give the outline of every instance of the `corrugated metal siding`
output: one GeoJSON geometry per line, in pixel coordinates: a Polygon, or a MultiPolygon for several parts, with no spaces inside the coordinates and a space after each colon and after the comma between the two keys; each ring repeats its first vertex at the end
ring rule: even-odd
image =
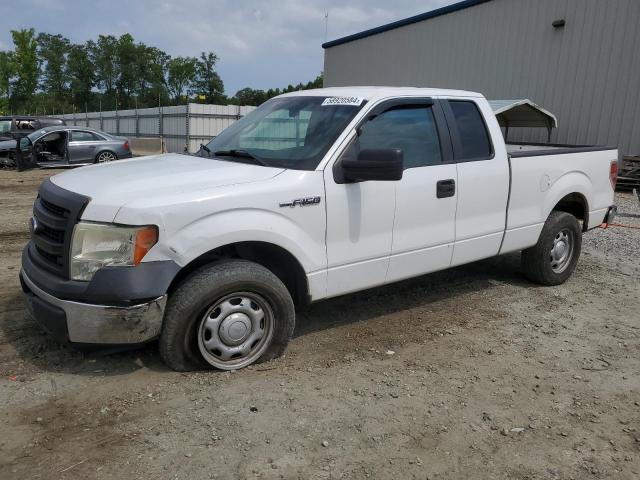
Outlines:
{"type": "MultiPolygon", "coordinates": [[[[325,86],[370,85],[421,86],[464,89],[482,92],[488,98],[529,98],[558,116],[559,128],[552,134],[552,142],[617,145],[624,154],[640,154],[640,0],[494,0],[470,8],[325,49],[325,86]],[[552,27],[552,21],[561,18],[566,19],[566,27],[559,29],[552,27]]],[[[513,131],[509,139],[546,141],[546,131],[513,131]]]]}
{"type": "Polygon", "coordinates": [[[189,151],[196,151],[201,143],[204,143],[214,137],[238,119],[257,108],[250,106],[216,105],[191,104],[185,105],[156,108],[149,108],[134,110],[95,112],[60,115],[56,117],[65,119],[68,125],[86,126],[114,134],[129,137],[153,137],[160,136],[164,137],[168,152],[182,152],[187,144],[189,151]]]}

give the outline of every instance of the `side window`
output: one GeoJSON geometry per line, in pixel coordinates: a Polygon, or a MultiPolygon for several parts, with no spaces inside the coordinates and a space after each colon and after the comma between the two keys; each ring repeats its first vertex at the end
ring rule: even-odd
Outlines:
{"type": "Polygon", "coordinates": [[[85,142],[96,141],[98,140],[97,136],[96,136],[90,132],[82,131],[71,131],[71,136],[70,141],[75,142],[85,142]]]}
{"type": "Polygon", "coordinates": [[[434,116],[431,108],[424,106],[404,106],[386,111],[376,116],[362,126],[361,132],[355,144],[358,151],[368,149],[386,149],[397,148],[403,151],[404,169],[440,164],[442,160],[439,139],[434,116]]]}
{"type": "Polygon", "coordinates": [[[482,116],[475,103],[470,101],[454,101],[450,100],[449,103],[455,119],[461,143],[462,152],[456,152],[456,160],[478,160],[487,159],[492,156],[492,148],[488,132],[482,116]]]}

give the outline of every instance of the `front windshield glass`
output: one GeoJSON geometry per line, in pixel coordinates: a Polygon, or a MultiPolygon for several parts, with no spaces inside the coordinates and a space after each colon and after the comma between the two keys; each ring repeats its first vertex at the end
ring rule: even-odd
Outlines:
{"type": "Polygon", "coordinates": [[[26,136],[31,140],[32,143],[45,134],[47,132],[44,130],[38,130],[26,136]]]}
{"type": "Polygon", "coordinates": [[[271,99],[232,125],[207,144],[198,154],[204,156],[214,156],[224,160],[259,163],[268,166],[305,170],[314,170],[332,144],[365,103],[364,99],[355,97],[291,96],[271,99]]]}

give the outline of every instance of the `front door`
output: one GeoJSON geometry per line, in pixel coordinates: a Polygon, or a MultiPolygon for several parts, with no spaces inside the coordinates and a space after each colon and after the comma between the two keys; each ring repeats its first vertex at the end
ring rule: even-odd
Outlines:
{"type": "Polygon", "coordinates": [[[327,274],[327,297],[359,290],[383,284],[386,278],[391,250],[393,222],[395,210],[395,186],[397,182],[387,181],[370,181],[350,183],[344,183],[340,177],[340,162],[345,158],[357,157],[359,149],[359,138],[354,134],[348,146],[333,166],[329,165],[324,171],[327,217],[327,230],[326,234],[328,267],[327,274]]]}
{"type": "Polygon", "coordinates": [[[440,105],[428,99],[416,99],[394,106],[375,118],[377,129],[374,136],[376,144],[383,144],[385,148],[399,148],[403,151],[404,163],[403,177],[396,185],[395,208],[392,249],[386,282],[391,282],[446,268],[450,266],[455,238],[455,227],[457,184],[456,166],[453,162],[450,140],[440,105]]]}

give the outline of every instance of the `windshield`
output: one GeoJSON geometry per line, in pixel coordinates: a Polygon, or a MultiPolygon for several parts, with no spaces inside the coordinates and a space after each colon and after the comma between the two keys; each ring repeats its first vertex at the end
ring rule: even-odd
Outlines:
{"type": "Polygon", "coordinates": [[[0,120],[0,134],[5,134],[10,132],[11,130],[11,125],[12,121],[10,120],[0,120]]]}
{"type": "Polygon", "coordinates": [[[353,97],[292,96],[271,99],[229,127],[200,150],[199,155],[206,156],[214,156],[226,160],[257,163],[262,165],[304,170],[314,170],[335,140],[365,103],[364,99],[353,97]]]}
{"type": "Polygon", "coordinates": [[[29,135],[26,136],[31,140],[32,143],[45,134],[47,132],[43,129],[42,129],[29,134],[29,135]]]}

